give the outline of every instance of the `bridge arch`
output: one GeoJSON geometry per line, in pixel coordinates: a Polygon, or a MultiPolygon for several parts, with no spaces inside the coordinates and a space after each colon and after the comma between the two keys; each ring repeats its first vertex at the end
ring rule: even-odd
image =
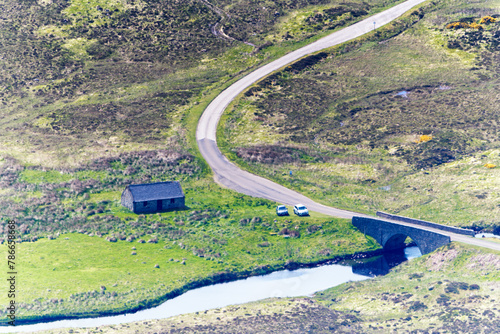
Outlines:
{"type": "Polygon", "coordinates": [[[409,237],[411,238],[411,236],[408,236],[406,234],[398,233],[393,235],[390,238],[384,242],[386,243],[382,245],[385,250],[394,250],[401,249],[405,247],[405,240],[409,237]]]}
{"type": "Polygon", "coordinates": [[[352,224],[358,228],[363,233],[372,237],[387,251],[404,248],[404,242],[408,236],[416,243],[422,254],[427,254],[444,245],[450,243],[450,237],[439,233],[428,231],[422,228],[413,227],[383,220],[363,217],[353,217],[352,224]]]}

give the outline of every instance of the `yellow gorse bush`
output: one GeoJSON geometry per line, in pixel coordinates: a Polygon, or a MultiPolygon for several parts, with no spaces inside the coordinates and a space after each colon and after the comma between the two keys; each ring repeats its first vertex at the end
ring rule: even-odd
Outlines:
{"type": "Polygon", "coordinates": [[[464,22],[453,22],[446,25],[446,29],[454,29],[467,28],[468,26],[468,24],[464,22]]]}
{"type": "Polygon", "coordinates": [[[453,22],[446,25],[446,29],[457,29],[464,28],[468,27],[468,24],[464,22],[453,22]]]}
{"type": "Polygon", "coordinates": [[[473,28],[474,29],[481,30],[484,28],[481,25],[474,22],[470,23],[471,24],[464,22],[453,22],[446,25],[446,28],[449,29],[473,28]]]}
{"type": "Polygon", "coordinates": [[[484,165],[484,167],[491,168],[495,168],[496,166],[496,165],[489,163],[488,163],[484,165]]]}
{"type": "Polygon", "coordinates": [[[420,143],[429,141],[433,138],[432,135],[420,135],[418,140],[414,141],[417,143],[420,143]]]}
{"type": "Polygon", "coordinates": [[[474,22],[473,21],[470,25],[469,23],[469,27],[475,29],[479,30],[483,30],[484,29],[482,25],[481,27],[481,25],[474,22]]]}
{"type": "Polygon", "coordinates": [[[497,19],[490,16],[486,16],[482,18],[481,19],[479,23],[482,24],[487,24],[496,22],[497,19]]]}

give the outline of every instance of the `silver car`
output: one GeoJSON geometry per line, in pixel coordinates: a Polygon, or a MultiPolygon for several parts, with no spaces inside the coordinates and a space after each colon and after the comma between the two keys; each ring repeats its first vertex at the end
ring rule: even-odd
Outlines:
{"type": "Polygon", "coordinates": [[[283,205],[279,205],[276,209],[276,214],[279,216],[288,216],[289,214],[288,209],[283,205]]]}

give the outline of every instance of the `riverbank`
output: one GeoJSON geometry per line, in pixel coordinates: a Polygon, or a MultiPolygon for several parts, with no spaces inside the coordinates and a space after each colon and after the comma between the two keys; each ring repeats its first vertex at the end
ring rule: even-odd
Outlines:
{"type": "MultiPolygon", "coordinates": [[[[15,327],[17,332],[32,332],[38,330],[63,328],[69,326],[85,328],[107,325],[117,325],[139,321],[146,321],[154,319],[170,317],[183,314],[207,311],[211,309],[257,301],[272,297],[294,297],[306,295],[350,281],[356,281],[370,279],[374,275],[366,275],[367,265],[375,265],[374,271],[378,272],[378,266],[382,257],[378,257],[366,259],[367,263],[357,260],[352,260],[353,265],[340,264],[328,264],[311,268],[305,268],[293,270],[281,270],[265,275],[250,277],[227,283],[216,284],[191,290],[180,296],[167,301],[156,307],[134,313],[130,313],[122,315],[59,321],[15,327]],[[359,271],[359,266],[363,267],[363,272],[359,271]]],[[[405,249],[404,253],[410,256],[411,252],[407,253],[405,249]]],[[[403,255],[401,261],[407,260],[403,255]]],[[[1,333],[6,331],[0,328],[1,333]]]]}
{"type": "Polygon", "coordinates": [[[161,296],[147,300],[139,305],[129,309],[95,312],[77,313],[77,312],[55,316],[51,315],[40,317],[33,316],[28,318],[19,318],[15,321],[17,325],[25,325],[34,324],[42,322],[50,322],[62,320],[66,320],[86,318],[92,318],[121,315],[132,313],[152,308],[194,289],[222,283],[227,283],[251,277],[264,275],[282,270],[295,270],[303,268],[312,268],[332,264],[336,264],[344,262],[350,262],[363,263],[370,260],[372,257],[383,254],[382,248],[371,251],[360,252],[353,254],[345,255],[309,262],[304,262],[288,261],[282,264],[271,266],[270,265],[260,266],[250,271],[232,272],[228,271],[212,274],[204,278],[190,282],[161,296]]]}
{"type": "Polygon", "coordinates": [[[45,333],[132,333],[229,333],[288,333],[313,331],[318,332],[355,333],[386,333],[391,330],[406,334],[414,331],[468,333],[495,333],[500,331],[500,306],[500,253],[457,243],[453,243],[432,253],[407,262],[391,271],[388,275],[365,281],[346,283],[319,293],[312,297],[269,299],[257,302],[232,306],[162,319],[88,329],[70,328],[40,332],[45,333]]]}

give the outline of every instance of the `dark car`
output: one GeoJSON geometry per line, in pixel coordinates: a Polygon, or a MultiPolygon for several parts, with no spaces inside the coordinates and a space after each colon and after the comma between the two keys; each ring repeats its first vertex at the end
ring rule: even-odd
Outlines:
{"type": "Polygon", "coordinates": [[[288,210],[285,205],[280,205],[276,208],[276,212],[278,216],[288,216],[289,214],[288,210]]]}

